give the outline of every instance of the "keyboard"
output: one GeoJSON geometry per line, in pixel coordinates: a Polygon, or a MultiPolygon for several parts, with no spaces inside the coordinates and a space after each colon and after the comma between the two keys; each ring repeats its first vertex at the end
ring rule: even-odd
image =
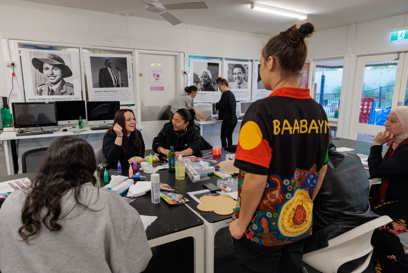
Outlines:
{"type": "Polygon", "coordinates": [[[112,126],[110,125],[102,125],[104,126],[100,126],[90,127],[90,130],[107,130],[112,128],[112,126]]]}
{"type": "Polygon", "coordinates": [[[52,134],[55,132],[53,131],[45,130],[43,131],[28,131],[18,132],[17,131],[16,136],[26,136],[37,135],[48,134],[52,134]]]}

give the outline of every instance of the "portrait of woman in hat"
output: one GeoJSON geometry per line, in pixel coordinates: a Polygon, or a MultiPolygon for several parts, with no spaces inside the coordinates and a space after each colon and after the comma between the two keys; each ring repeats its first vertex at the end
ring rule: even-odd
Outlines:
{"type": "Polygon", "coordinates": [[[64,80],[64,78],[71,77],[72,73],[71,69],[66,65],[63,59],[59,56],[55,54],[49,54],[44,58],[32,58],[32,63],[35,68],[42,74],[45,81],[37,86],[37,90],[36,95],[39,96],[67,95],[74,95],[74,88],[73,84],[64,80]]]}

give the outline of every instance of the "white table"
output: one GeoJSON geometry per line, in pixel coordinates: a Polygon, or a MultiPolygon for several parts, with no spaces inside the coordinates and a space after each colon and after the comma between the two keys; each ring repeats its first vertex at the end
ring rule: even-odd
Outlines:
{"type": "Polygon", "coordinates": [[[49,134],[30,135],[26,136],[17,136],[15,131],[4,131],[0,135],[0,141],[2,141],[5,155],[6,167],[7,171],[7,175],[13,175],[14,173],[12,164],[13,160],[13,156],[11,150],[11,141],[22,140],[44,139],[49,138],[55,138],[63,136],[70,136],[75,135],[80,136],[101,134],[105,134],[107,130],[94,130],[86,129],[84,130],[77,130],[59,131],[49,134]]]}

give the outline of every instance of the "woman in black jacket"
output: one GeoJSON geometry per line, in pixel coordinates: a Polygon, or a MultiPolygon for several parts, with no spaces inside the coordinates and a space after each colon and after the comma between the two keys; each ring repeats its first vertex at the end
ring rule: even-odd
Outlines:
{"type": "Polygon", "coordinates": [[[222,148],[226,150],[231,152],[235,152],[233,148],[233,142],[232,138],[235,127],[237,123],[236,108],[236,102],[234,94],[229,90],[229,86],[227,81],[223,78],[217,78],[216,82],[219,89],[222,93],[220,100],[216,105],[216,108],[219,112],[219,119],[222,120],[221,131],[221,140],[222,148]]]}
{"type": "Polygon", "coordinates": [[[122,167],[122,174],[128,175],[129,161],[132,157],[144,157],[145,153],[145,146],[141,132],[136,129],[136,123],[135,116],[132,110],[128,109],[121,109],[116,112],[114,120],[114,126],[108,130],[103,139],[103,152],[108,164],[107,168],[112,169],[116,169],[119,161],[122,167]]]}
{"type": "Polygon", "coordinates": [[[199,130],[194,124],[194,112],[190,110],[184,109],[178,109],[173,115],[171,122],[165,124],[164,126],[157,136],[153,139],[153,151],[167,157],[171,147],[173,147],[176,152],[176,155],[191,156],[189,155],[201,156],[200,145],[200,135],[199,130]]]}
{"type": "Polygon", "coordinates": [[[377,134],[370,152],[368,160],[369,169],[371,178],[381,178],[382,182],[379,189],[376,193],[374,198],[375,212],[382,215],[388,215],[395,221],[385,228],[375,231],[372,241],[376,251],[384,273],[391,272],[395,273],[402,272],[408,272],[408,257],[401,243],[402,238],[402,234],[407,232],[408,214],[408,164],[408,106],[402,106],[394,109],[390,114],[385,124],[385,131],[377,134]],[[389,143],[389,147],[383,158],[382,154],[382,148],[385,143],[389,143]]]}

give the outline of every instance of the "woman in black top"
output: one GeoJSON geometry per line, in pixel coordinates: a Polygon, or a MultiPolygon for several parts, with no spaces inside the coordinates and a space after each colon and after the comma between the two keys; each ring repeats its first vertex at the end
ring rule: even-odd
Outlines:
{"type": "Polygon", "coordinates": [[[382,183],[374,198],[375,212],[381,215],[388,215],[395,221],[384,229],[376,230],[373,237],[372,242],[374,246],[382,268],[385,273],[390,272],[394,273],[403,272],[408,272],[408,257],[401,242],[402,238],[408,231],[407,225],[408,221],[408,170],[407,166],[408,158],[408,106],[401,106],[394,109],[390,114],[385,124],[385,131],[377,134],[373,142],[368,160],[369,170],[371,178],[382,178],[382,183]],[[386,154],[382,157],[382,148],[385,143],[389,143],[389,147],[386,154]]]}
{"type": "Polygon", "coordinates": [[[158,135],[154,138],[153,143],[153,149],[155,152],[167,157],[171,146],[173,146],[175,151],[176,151],[176,155],[180,154],[184,156],[194,155],[197,156],[201,156],[200,147],[200,135],[199,131],[194,124],[194,112],[186,109],[178,109],[173,115],[170,123],[166,123],[158,135]]]}
{"type": "Polygon", "coordinates": [[[117,111],[115,115],[113,128],[108,130],[103,139],[103,154],[107,160],[109,169],[116,169],[118,161],[119,161],[122,167],[122,173],[127,175],[129,166],[129,160],[133,157],[144,157],[145,153],[145,147],[142,135],[139,130],[136,129],[136,123],[135,116],[132,110],[128,109],[122,109],[117,111]]]}
{"type": "Polygon", "coordinates": [[[216,108],[219,112],[219,119],[222,120],[221,131],[221,140],[222,148],[230,152],[234,152],[233,146],[233,142],[232,137],[234,129],[237,123],[236,108],[236,102],[234,94],[230,91],[228,83],[225,79],[221,78],[217,78],[216,82],[219,89],[222,93],[220,100],[216,105],[216,108]]]}

